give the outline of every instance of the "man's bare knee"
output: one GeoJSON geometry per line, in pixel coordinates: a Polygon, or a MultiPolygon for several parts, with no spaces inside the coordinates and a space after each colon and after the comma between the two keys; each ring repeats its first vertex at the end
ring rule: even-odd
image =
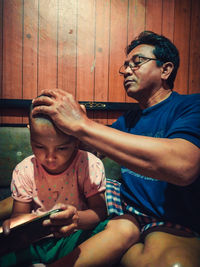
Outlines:
{"type": "Polygon", "coordinates": [[[171,247],[161,254],[158,261],[162,262],[163,266],[170,267],[200,267],[200,256],[198,256],[194,251],[194,253],[186,248],[171,247]]]}

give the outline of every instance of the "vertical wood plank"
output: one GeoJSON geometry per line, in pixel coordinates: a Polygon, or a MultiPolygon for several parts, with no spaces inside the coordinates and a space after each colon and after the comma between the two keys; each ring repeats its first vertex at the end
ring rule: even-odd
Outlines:
{"type": "Polygon", "coordinates": [[[145,0],[129,0],[129,4],[128,21],[128,44],[141,32],[145,29],[145,0]]]}
{"type": "Polygon", "coordinates": [[[163,3],[163,8],[162,25],[162,34],[168,38],[173,42],[174,26],[174,12],[175,0],[164,0],[163,3]]]}
{"type": "Polygon", "coordinates": [[[37,96],[38,92],[37,91],[37,65],[38,45],[37,47],[38,41],[38,0],[30,0],[28,1],[24,1],[24,36],[23,41],[24,39],[23,46],[23,98],[26,99],[31,99],[37,96]]]}
{"type": "Polygon", "coordinates": [[[2,82],[3,72],[2,74],[3,68],[3,0],[0,0],[0,97],[2,97],[2,82]]]}
{"type": "Polygon", "coordinates": [[[78,31],[77,49],[78,53],[77,58],[77,100],[82,101],[92,101],[94,98],[94,77],[95,63],[94,52],[95,30],[95,0],[84,1],[78,0],[78,14],[77,33],[78,31]]]}
{"type": "Polygon", "coordinates": [[[160,0],[146,0],[146,25],[145,29],[148,30],[153,31],[159,34],[161,34],[162,24],[162,1],[160,0]]]}
{"type": "MultiPolygon", "coordinates": [[[[2,86],[3,84],[2,97],[5,98],[22,98],[22,29],[23,9],[23,5],[22,0],[8,0],[4,2],[3,19],[3,77],[2,86]]],[[[5,123],[22,123],[22,117],[12,116],[7,116],[8,112],[7,110],[3,110],[3,116],[2,121],[5,123]]]]}
{"type": "MultiPolygon", "coordinates": [[[[144,31],[145,25],[145,0],[129,0],[128,20],[128,44],[132,42],[131,41],[143,31],[144,31]]],[[[125,100],[127,102],[135,102],[137,101],[131,98],[126,95],[125,100]]]]}
{"type": "Polygon", "coordinates": [[[189,84],[189,89],[188,93],[200,93],[200,1],[198,0],[193,0],[191,1],[192,5],[191,22],[190,47],[189,68],[189,78],[188,76],[189,84]]]}
{"type": "Polygon", "coordinates": [[[175,11],[174,18],[175,16],[174,31],[174,42],[178,49],[179,49],[180,55],[180,65],[177,77],[175,83],[174,90],[175,90],[180,93],[187,94],[188,90],[188,71],[189,55],[190,25],[191,3],[190,1],[186,0],[176,0],[175,3],[175,11]]]}
{"type": "Polygon", "coordinates": [[[107,101],[108,97],[108,67],[109,61],[108,63],[109,49],[109,29],[110,7],[110,1],[99,0],[97,1],[96,2],[96,35],[95,56],[95,61],[96,65],[95,72],[95,91],[94,100],[97,101],[107,101]]]}
{"type": "Polygon", "coordinates": [[[39,3],[39,38],[38,71],[38,93],[39,95],[42,89],[51,88],[57,88],[57,10],[58,12],[57,0],[40,0],[39,3]]]}
{"type": "MultiPolygon", "coordinates": [[[[3,72],[2,74],[3,68],[3,0],[0,0],[0,98],[2,98],[2,84],[3,72]]],[[[2,110],[0,110],[0,123],[2,123],[2,110]]]]}
{"type": "Polygon", "coordinates": [[[110,34],[110,56],[109,61],[110,59],[109,66],[109,98],[108,98],[110,102],[125,102],[125,91],[123,87],[123,77],[119,75],[119,68],[123,63],[125,59],[125,55],[124,51],[127,45],[127,24],[128,4],[127,0],[122,1],[120,0],[112,0],[111,3],[110,34]]]}
{"type": "MultiPolygon", "coordinates": [[[[96,29],[95,61],[95,80],[94,101],[108,101],[108,83],[109,51],[109,36],[110,30],[109,32],[110,9],[110,1],[98,0],[96,3],[95,21],[96,29]]],[[[94,120],[107,125],[107,112],[103,111],[94,111],[94,120]]]]}
{"type": "Polygon", "coordinates": [[[23,11],[22,0],[8,0],[4,2],[4,13],[3,28],[4,26],[3,33],[3,52],[4,50],[3,57],[3,91],[2,96],[5,98],[22,98],[22,23],[23,11]]]}
{"type": "Polygon", "coordinates": [[[63,89],[63,90],[67,91],[75,96],[76,88],[76,59],[77,57],[76,50],[77,32],[76,34],[77,20],[77,0],[71,0],[67,1],[65,0],[59,0],[59,8],[58,31],[58,87],[63,89]]]}

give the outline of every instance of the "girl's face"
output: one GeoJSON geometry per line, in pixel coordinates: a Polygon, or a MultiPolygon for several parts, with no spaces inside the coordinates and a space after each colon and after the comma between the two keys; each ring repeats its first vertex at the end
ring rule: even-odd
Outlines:
{"type": "Polygon", "coordinates": [[[70,136],[64,134],[55,128],[54,126],[47,122],[43,122],[39,121],[33,119],[31,123],[31,144],[33,152],[36,157],[40,163],[48,173],[53,174],[57,174],[61,173],[66,170],[71,163],[77,151],[77,145],[78,141],[74,138],[70,136]]]}

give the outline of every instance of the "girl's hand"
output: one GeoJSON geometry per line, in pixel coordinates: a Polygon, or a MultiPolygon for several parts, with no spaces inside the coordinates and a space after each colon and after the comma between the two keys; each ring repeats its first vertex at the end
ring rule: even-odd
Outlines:
{"type": "Polygon", "coordinates": [[[51,226],[51,230],[55,237],[59,238],[62,237],[67,236],[74,232],[74,231],[78,229],[78,225],[79,219],[78,213],[76,207],[75,207],[71,205],[59,204],[54,207],[54,208],[58,208],[63,210],[62,211],[55,213],[51,214],[49,219],[44,221],[43,224],[45,226],[51,226]]]}

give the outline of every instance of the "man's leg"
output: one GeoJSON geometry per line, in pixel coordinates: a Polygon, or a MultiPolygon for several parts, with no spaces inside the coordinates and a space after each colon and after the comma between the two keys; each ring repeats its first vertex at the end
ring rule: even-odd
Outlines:
{"type": "Polygon", "coordinates": [[[120,259],[123,254],[131,245],[139,240],[140,233],[135,218],[129,215],[124,215],[111,219],[104,230],[90,238],[79,246],[73,251],[71,253],[52,264],[47,266],[55,267],[59,266],[60,267],[64,266],[73,267],[111,266],[120,260],[120,259]]]}
{"type": "Polygon", "coordinates": [[[146,236],[144,243],[138,243],[134,245],[126,252],[122,258],[121,262],[121,266],[126,267],[180,267],[200,267],[200,240],[195,237],[184,237],[171,234],[163,232],[152,232],[146,236]]]}

